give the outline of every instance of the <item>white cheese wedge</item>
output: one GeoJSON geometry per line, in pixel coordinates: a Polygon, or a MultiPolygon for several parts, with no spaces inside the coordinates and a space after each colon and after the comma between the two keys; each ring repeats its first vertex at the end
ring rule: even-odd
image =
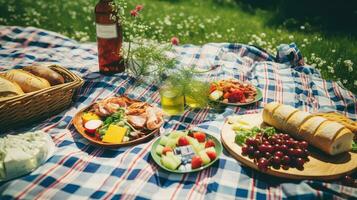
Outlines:
{"type": "Polygon", "coordinates": [[[38,163],[41,164],[42,164],[44,160],[45,161],[48,155],[48,146],[46,142],[42,141],[35,141],[32,143],[38,147],[38,148],[32,150],[32,155],[36,156],[38,163]]]}
{"type": "Polygon", "coordinates": [[[19,148],[8,148],[7,151],[4,161],[4,164],[7,178],[8,177],[14,177],[23,175],[31,171],[36,168],[38,163],[36,158],[30,154],[29,154],[25,152],[19,148]]]}
{"type": "Polygon", "coordinates": [[[29,132],[24,134],[14,135],[8,135],[0,139],[0,181],[3,181],[27,174],[35,169],[47,160],[54,152],[55,146],[51,138],[47,134],[42,131],[38,131],[34,132],[29,132]]]}

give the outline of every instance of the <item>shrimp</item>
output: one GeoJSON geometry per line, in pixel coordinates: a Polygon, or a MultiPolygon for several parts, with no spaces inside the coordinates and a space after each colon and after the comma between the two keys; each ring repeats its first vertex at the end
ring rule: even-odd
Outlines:
{"type": "Polygon", "coordinates": [[[152,107],[148,107],[146,110],[147,116],[147,121],[146,125],[149,130],[153,130],[159,128],[164,122],[162,115],[162,114],[161,110],[156,109],[152,107]]]}
{"type": "Polygon", "coordinates": [[[103,102],[100,102],[96,103],[93,107],[94,113],[98,115],[98,116],[105,117],[110,115],[110,114],[105,108],[103,102]]]}
{"type": "Polygon", "coordinates": [[[146,109],[149,105],[145,102],[137,102],[132,104],[131,104],[128,108],[126,112],[127,115],[141,115],[141,114],[146,112],[146,109]]]}

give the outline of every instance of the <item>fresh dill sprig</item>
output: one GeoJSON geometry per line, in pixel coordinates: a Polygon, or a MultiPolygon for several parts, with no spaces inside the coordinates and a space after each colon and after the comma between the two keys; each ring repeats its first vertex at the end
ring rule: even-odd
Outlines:
{"type": "Polygon", "coordinates": [[[172,86],[178,88],[182,89],[183,93],[187,99],[188,98],[189,98],[194,101],[201,107],[205,107],[209,105],[209,83],[204,81],[198,80],[200,79],[196,76],[197,72],[194,69],[194,67],[192,67],[188,68],[180,69],[170,75],[169,76],[167,80],[172,86]]]}

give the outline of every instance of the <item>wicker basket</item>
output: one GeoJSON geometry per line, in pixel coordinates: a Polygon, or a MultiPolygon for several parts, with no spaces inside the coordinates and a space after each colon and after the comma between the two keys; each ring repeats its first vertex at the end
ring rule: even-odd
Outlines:
{"type": "Polygon", "coordinates": [[[11,128],[19,128],[23,126],[52,116],[61,112],[70,106],[72,102],[74,96],[75,90],[83,84],[83,80],[78,76],[65,68],[57,65],[51,65],[47,67],[49,67],[53,70],[59,73],[63,76],[65,80],[65,84],[56,85],[49,88],[44,89],[22,95],[15,96],[9,99],[0,102],[0,133],[11,128]]]}

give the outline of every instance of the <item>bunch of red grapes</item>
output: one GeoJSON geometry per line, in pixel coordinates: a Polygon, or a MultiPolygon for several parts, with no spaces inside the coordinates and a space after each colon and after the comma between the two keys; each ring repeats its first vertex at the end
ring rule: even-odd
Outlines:
{"type": "Polygon", "coordinates": [[[254,160],[260,170],[265,171],[271,166],[276,169],[282,168],[287,170],[289,167],[296,168],[302,171],[304,163],[308,161],[309,150],[307,150],[308,144],[306,141],[298,141],[294,139],[287,134],[280,133],[269,137],[265,134],[258,133],[255,138],[251,137],[246,139],[245,144],[242,148],[242,156],[248,156],[254,160]]]}

